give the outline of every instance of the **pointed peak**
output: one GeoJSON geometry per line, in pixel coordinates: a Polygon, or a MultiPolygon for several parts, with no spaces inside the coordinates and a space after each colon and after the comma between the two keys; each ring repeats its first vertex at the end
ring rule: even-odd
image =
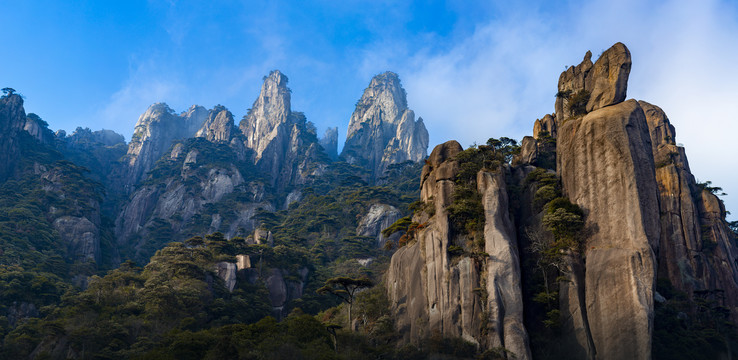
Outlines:
{"type": "Polygon", "coordinates": [[[269,75],[264,77],[263,79],[266,86],[266,83],[273,83],[280,87],[286,87],[289,80],[287,76],[285,75],[280,71],[275,69],[270,72],[269,75]]]}
{"type": "Polygon", "coordinates": [[[163,102],[158,102],[149,106],[148,110],[155,110],[162,111],[173,112],[173,110],[169,107],[167,103],[163,102]]]}
{"type": "Polygon", "coordinates": [[[401,87],[400,77],[395,73],[391,71],[385,71],[385,72],[375,75],[372,79],[369,86],[372,87],[379,87],[388,86],[401,87]]]}

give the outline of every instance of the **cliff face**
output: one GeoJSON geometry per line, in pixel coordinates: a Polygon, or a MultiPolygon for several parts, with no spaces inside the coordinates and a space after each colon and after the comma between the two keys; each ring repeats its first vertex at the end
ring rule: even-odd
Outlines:
{"type": "Polygon", "coordinates": [[[286,76],[277,70],[270,73],[265,79],[259,95],[249,112],[239,124],[239,129],[245,137],[244,145],[254,151],[254,161],[259,169],[270,175],[272,185],[280,191],[294,185],[306,183],[311,176],[316,176],[322,172],[325,165],[321,165],[323,153],[317,139],[314,126],[308,122],[303,114],[298,112],[292,112],[290,105],[291,90],[287,86],[288,80],[286,76]]]}
{"type": "MultiPolygon", "coordinates": [[[[176,239],[181,240],[204,233],[221,232],[229,238],[240,235],[244,236],[258,225],[252,218],[257,209],[272,209],[271,205],[264,201],[265,192],[263,183],[253,180],[255,168],[247,161],[240,161],[236,149],[214,138],[214,143],[199,137],[176,143],[151,172],[151,176],[132,195],[115,220],[117,243],[133,251],[130,255],[140,260],[144,260],[165,243],[176,239]],[[227,208],[224,204],[228,197],[237,195],[241,201],[231,202],[227,208]]],[[[220,117],[228,111],[213,112],[212,119],[220,117]]]]}
{"type": "MultiPolygon", "coordinates": [[[[101,191],[99,185],[87,180],[83,174],[86,170],[66,160],[54,147],[54,135],[43,120],[35,114],[26,115],[20,95],[13,94],[0,98],[0,179],[0,184],[11,178],[17,182],[14,197],[4,199],[4,213],[18,205],[14,202],[23,203],[23,198],[31,195],[37,205],[31,208],[20,204],[21,208],[30,213],[41,212],[43,217],[56,232],[53,236],[58,238],[66,249],[45,249],[49,251],[62,254],[69,262],[83,264],[90,262],[101,263],[101,216],[100,211],[101,191]]],[[[43,231],[43,229],[32,229],[28,231],[43,231]]],[[[38,238],[48,234],[38,234],[38,238]]]]}
{"type": "Polygon", "coordinates": [[[234,126],[233,116],[228,110],[221,106],[219,106],[210,111],[207,118],[195,135],[195,137],[201,137],[206,139],[211,142],[229,142],[231,139],[234,126]]]}
{"type": "Polygon", "coordinates": [[[14,94],[0,97],[0,181],[4,181],[12,175],[20,154],[17,142],[17,133],[22,130],[25,124],[26,115],[23,106],[23,101],[20,95],[14,94]]]}
{"type": "MultiPolygon", "coordinates": [[[[576,234],[577,245],[555,252],[563,259],[550,270],[567,280],[556,280],[558,303],[555,322],[561,326],[562,334],[556,345],[572,358],[603,359],[651,359],[656,299],[663,304],[671,301],[656,292],[656,278],[665,280],[691,300],[693,309],[701,299],[727,308],[735,322],[738,302],[738,250],[725,220],[725,208],[708,185],[695,183],[683,148],[675,144],[675,130],[661,109],[643,101],[625,100],[631,60],[629,50],[619,42],[603,53],[593,65],[590,52],[580,65],[568,68],[559,79],[555,113],[534,121],[534,136],[524,138],[510,168],[496,172],[481,170],[477,175],[477,192],[482,200],[485,216],[484,257],[449,256],[451,245],[458,253],[459,238],[448,216],[456,195],[461,147],[453,141],[437,147],[430,156],[421,176],[421,200],[435,207],[432,215],[417,212],[413,219],[420,225],[413,242],[394,253],[386,280],[397,327],[409,342],[429,335],[423,331],[438,331],[447,336],[459,336],[488,348],[500,345],[522,357],[529,353],[522,316],[520,248],[534,249],[555,236],[546,223],[546,202],[562,195],[582,211],[583,229],[576,234]],[[548,179],[548,186],[527,180],[534,170],[531,164],[539,167],[534,178],[548,179]],[[485,332],[479,332],[479,315],[490,325],[485,332]],[[485,289],[485,298],[469,296],[473,289],[485,289]],[[508,206],[508,194],[514,194],[516,206],[508,206]],[[543,169],[556,169],[557,185],[552,171],[543,169]]],[[[529,285],[526,297],[535,294],[539,285],[529,285]]],[[[548,255],[524,255],[535,260],[548,255]]],[[[534,276],[529,274],[526,280],[535,284],[534,276]]],[[[700,316],[692,311],[684,319],[700,316]]],[[[552,278],[545,284],[547,297],[552,278]]],[[[531,310],[531,318],[541,317],[531,310]]],[[[535,307],[529,298],[525,304],[535,307]]],[[[539,332],[541,325],[531,324],[539,332]]]]}
{"type": "Polygon", "coordinates": [[[419,161],[425,158],[428,145],[428,134],[421,117],[416,122],[414,112],[408,109],[405,91],[401,86],[399,78],[395,73],[387,72],[374,77],[358,102],[349,124],[346,142],[341,155],[347,162],[363,166],[370,170],[375,179],[382,176],[388,165],[403,162],[408,160],[419,161]]]}
{"type": "Polygon", "coordinates": [[[485,226],[483,231],[484,251],[481,255],[467,254],[459,256],[450,254],[461,239],[450,229],[448,209],[452,202],[455,185],[454,179],[460,168],[455,156],[463,150],[457,142],[451,141],[435,147],[423,169],[421,180],[421,200],[433,208],[432,215],[425,213],[416,214],[413,220],[421,225],[416,235],[416,241],[400,249],[393,255],[387,275],[387,285],[397,328],[403,334],[406,341],[416,341],[436,331],[447,337],[461,337],[485,348],[504,347],[521,359],[530,359],[526,329],[523,325],[522,298],[516,236],[509,212],[504,168],[494,172],[482,170],[477,175],[477,184],[484,210],[485,226]]]}
{"type": "Polygon", "coordinates": [[[712,300],[717,300],[719,304],[730,309],[732,321],[738,320],[738,271],[734,260],[738,254],[735,243],[730,240],[730,233],[726,227],[724,210],[718,198],[702,186],[698,185],[690,171],[684,147],[676,145],[676,132],[663,109],[640,100],[640,105],[644,109],[650,132],[660,198],[661,226],[658,277],[668,279],[673,287],[683,292],[693,299],[697,295],[712,300]]]}
{"type": "MultiPolygon", "coordinates": [[[[630,100],[623,103],[606,107],[590,113],[582,118],[566,121],[559,129],[557,152],[559,173],[564,194],[585,211],[584,278],[572,282],[562,301],[568,328],[579,336],[590,333],[595,349],[587,349],[590,356],[625,359],[649,358],[651,350],[650,338],[653,320],[653,295],[656,271],[656,259],[653,251],[658,247],[660,233],[658,189],[656,185],[650,139],[644,113],[636,101],[630,100]]],[[[587,344],[585,337],[579,337],[580,344],[587,344]]]]}
{"type": "Polygon", "coordinates": [[[209,112],[201,106],[193,106],[181,115],[176,115],[173,110],[163,103],[158,103],[149,107],[146,112],[139,117],[132,139],[128,146],[128,150],[124,160],[128,167],[125,171],[123,182],[128,194],[133,190],[133,186],[145,178],[147,172],[153,168],[154,164],[169,148],[174,140],[192,137],[202,126],[209,112]]]}

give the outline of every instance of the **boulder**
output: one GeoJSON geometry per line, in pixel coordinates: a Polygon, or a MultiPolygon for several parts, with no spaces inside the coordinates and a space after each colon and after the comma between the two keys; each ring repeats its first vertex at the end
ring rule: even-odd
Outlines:
{"type": "Polygon", "coordinates": [[[591,59],[592,54],[588,51],[580,65],[570,67],[560,75],[558,86],[558,92],[555,106],[556,122],[559,127],[564,120],[572,115],[565,94],[573,95],[582,90],[586,91],[589,95],[585,108],[586,112],[591,112],[595,110],[622,102],[626,99],[627,83],[632,63],[630,52],[624,44],[617,43],[601,54],[593,65],[591,59]]]}

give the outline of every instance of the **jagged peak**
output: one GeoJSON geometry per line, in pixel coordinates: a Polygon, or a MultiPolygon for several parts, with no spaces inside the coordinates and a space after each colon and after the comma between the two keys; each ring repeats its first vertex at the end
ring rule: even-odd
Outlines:
{"type": "Polygon", "coordinates": [[[603,52],[593,65],[591,51],[587,51],[582,62],[576,66],[570,66],[560,75],[557,88],[555,108],[556,121],[559,125],[567,118],[580,116],[598,109],[623,102],[626,98],[628,79],[632,63],[630,51],[623,43],[618,42],[603,52]]]}
{"type": "Polygon", "coordinates": [[[357,105],[357,111],[360,104],[361,105],[369,105],[378,99],[382,100],[388,94],[395,106],[401,110],[407,109],[407,104],[406,93],[401,83],[399,76],[395,73],[387,70],[386,72],[375,75],[370,82],[369,86],[365,90],[357,105]]]}
{"type": "Polygon", "coordinates": [[[202,137],[212,142],[221,141],[229,141],[232,136],[232,131],[234,127],[234,121],[232,113],[224,106],[218,104],[211,110],[210,110],[207,118],[195,135],[195,137],[202,137]]]}
{"type": "Polygon", "coordinates": [[[286,88],[287,86],[288,80],[289,80],[287,76],[283,74],[280,70],[276,69],[271,71],[270,71],[269,75],[264,77],[263,79],[265,83],[270,82],[276,84],[277,86],[286,88]]]}

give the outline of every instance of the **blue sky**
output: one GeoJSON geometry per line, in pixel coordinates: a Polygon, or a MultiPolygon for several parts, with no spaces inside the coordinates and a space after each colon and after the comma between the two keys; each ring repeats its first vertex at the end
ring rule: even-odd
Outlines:
{"type": "Polygon", "coordinates": [[[216,2],[133,0],[123,2],[99,1],[3,1],[0,19],[5,31],[0,38],[0,87],[11,86],[26,97],[26,111],[38,113],[54,129],[73,131],[76,126],[112,129],[130,138],[137,118],[151,103],[163,101],[179,112],[196,103],[208,107],[223,103],[240,120],[258,94],[262,77],[275,68],[290,76],[293,110],[301,111],[322,130],[336,125],[343,137],[354,105],[372,76],[389,69],[399,74],[407,91],[409,106],[427,122],[432,146],[452,138],[466,145],[505,135],[519,139],[531,133],[533,121],[552,111],[558,77],[567,65],[578,64],[588,49],[595,57],[619,40],[631,49],[633,60],[628,96],[662,106],[677,129],[677,141],[685,145],[694,175],[724,188],[727,207],[738,219],[738,171],[735,166],[738,102],[738,4],[733,1],[527,1],[427,1],[423,2],[371,1],[220,1],[216,2]]]}

